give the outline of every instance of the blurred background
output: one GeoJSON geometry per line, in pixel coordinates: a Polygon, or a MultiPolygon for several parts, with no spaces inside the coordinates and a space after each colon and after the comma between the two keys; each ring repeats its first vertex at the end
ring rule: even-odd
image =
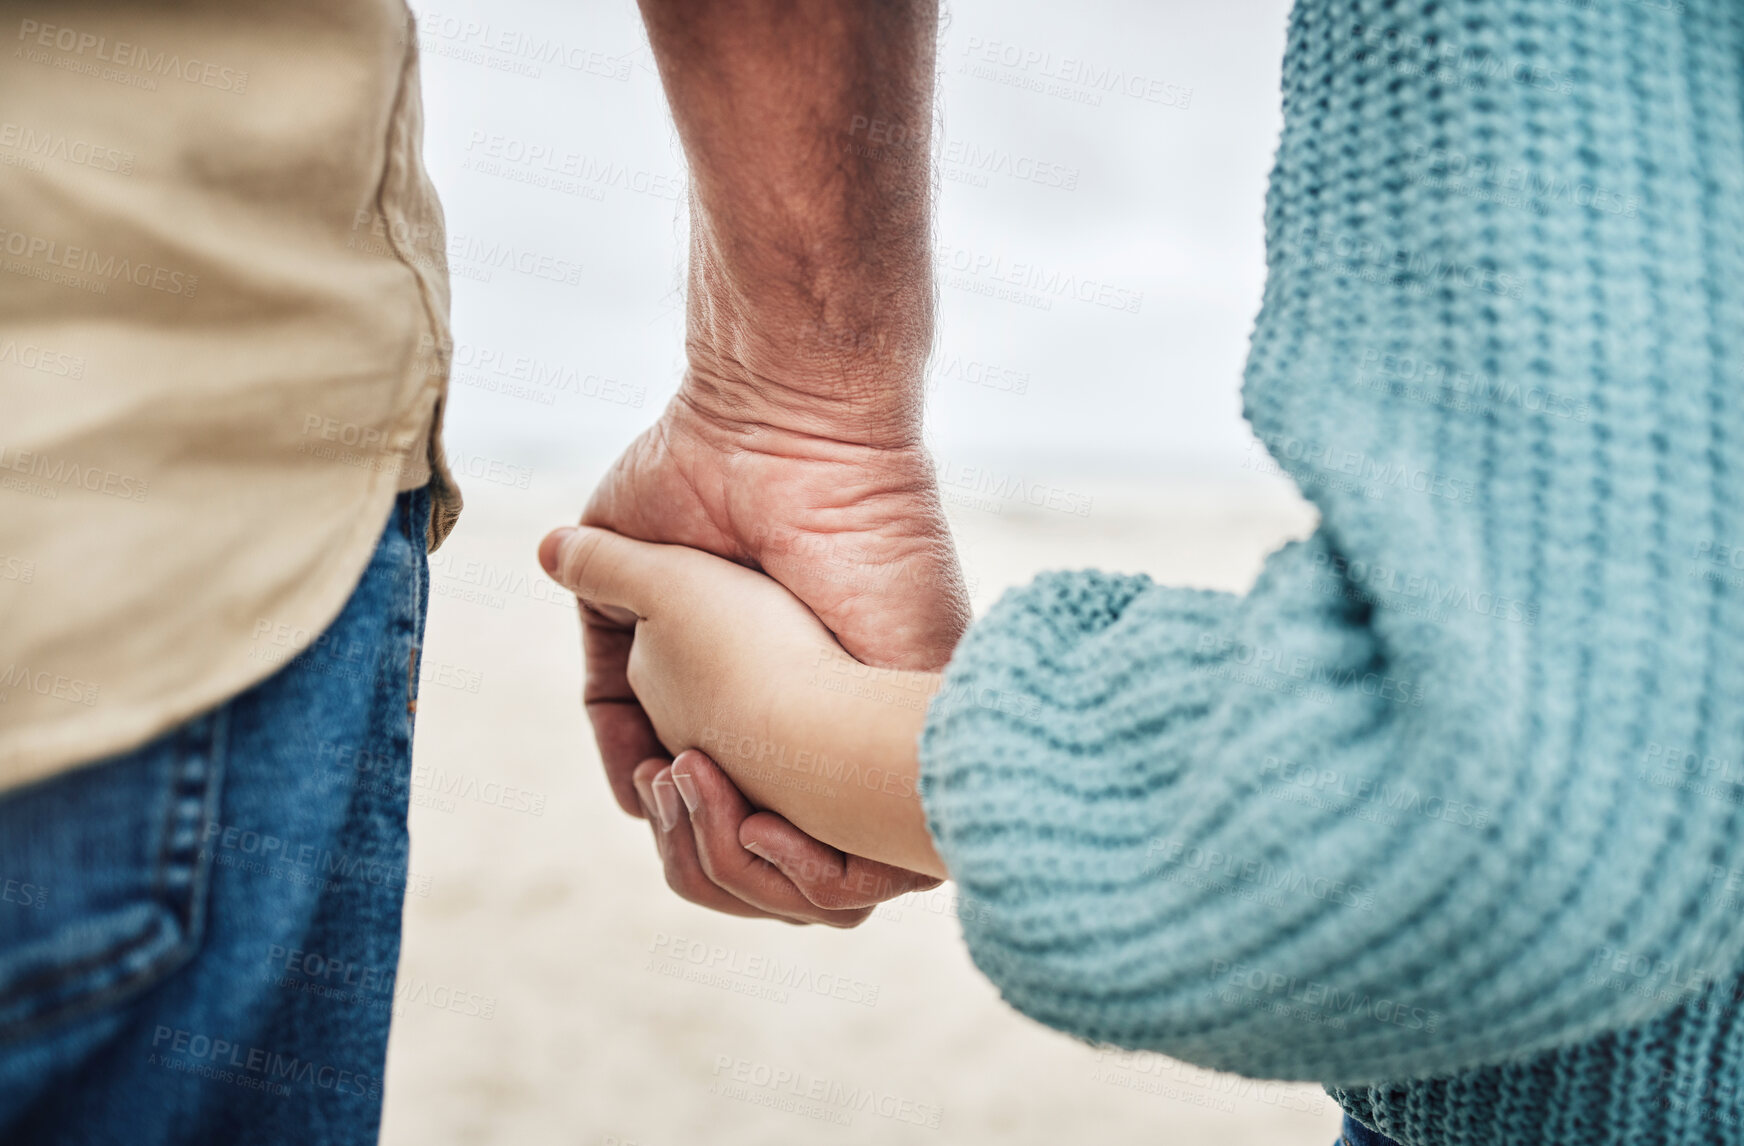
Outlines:
{"type": "MultiPolygon", "coordinates": [[[[458,530],[434,558],[414,775],[412,876],[388,1078],[384,1142],[671,1146],[680,1143],[1215,1143],[1221,1146],[1326,1146],[1337,1134],[1334,1106],[1314,1085],[1249,1082],[1150,1055],[1101,1052],[1039,1027],[1004,1006],[962,949],[952,885],[890,903],[854,933],[730,919],[696,909],[667,892],[645,825],[616,811],[585,726],[575,607],[539,573],[533,547],[549,527],[574,520],[603,468],[661,410],[681,370],[685,168],[633,2],[415,2],[423,51],[427,162],[447,207],[456,341],[447,438],[468,503],[458,530]],[[472,253],[508,247],[537,256],[543,272],[525,275],[472,253]]],[[[929,376],[928,431],[977,610],[1045,568],[1099,566],[1191,585],[1244,590],[1270,549],[1311,529],[1313,514],[1264,456],[1240,418],[1239,378],[1263,284],[1262,197],[1280,125],[1278,83],[1286,0],[1047,3],[975,0],[950,4],[940,42],[936,141],[939,343],[929,376]]]]}

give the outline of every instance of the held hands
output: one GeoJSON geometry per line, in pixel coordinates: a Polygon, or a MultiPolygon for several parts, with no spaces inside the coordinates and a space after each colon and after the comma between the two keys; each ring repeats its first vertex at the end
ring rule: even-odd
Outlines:
{"type": "MultiPolygon", "coordinates": [[[[938,674],[889,670],[870,673],[846,654],[830,631],[790,592],[768,577],[695,549],[634,541],[606,531],[584,527],[555,530],[540,546],[541,563],[587,607],[633,625],[625,676],[660,742],[678,757],[646,779],[655,818],[666,832],[677,826],[679,801],[692,817],[705,810],[704,787],[718,798],[728,788],[709,759],[687,748],[710,748],[738,790],[822,841],[856,855],[940,877],[946,874],[928,836],[916,788],[916,741],[938,674]]],[[[704,864],[729,865],[743,879],[775,885],[790,866],[787,856],[761,845],[753,815],[741,827],[741,854],[718,848],[698,855],[704,864]]]]}
{"type": "MultiPolygon", "coordinates": [[[[716,359],[693,345],[694,365],[675,400],[610,468],[581,520],[633,538],[694,547],[767,572],[810,608],[854,658],[884,668],[923,670],[943,667],[969,619],[966,594],[919,431],[808,414],[796,398],[774,407],[751,382],[732,380],[716,359]]],[[[668,883],[682,898],[725,913],[853,927],[880,901],[937,884],[935,878],[842,852],[807,835],[774,811],[760,811],[699,751],[672,759],[627,680],[634,617],[623,611],[582,607],[586,664],[585,705],[612,790],[625,812],[650,819],[668,883]],[[675,773],[699,799],[694,810],[684,804],[675,773]]]]}
{"type": "MultiPolygon", "coordinates": [[[[689,546],[767,574],[797,598],[854,659],[879,670],[941,670],[969,620],[967,597],[920,432],[925,369],[933,335],[930,167],[924,125],[930,125],[937,24],[935,5],[700,5],[641,0],[649,39],[687,161],[690,215],[684,374],[675,400],[608,472],[581,521],[641,541],[689,546]],[[854,116],[920,125],[910,162],[894,163],[851,155],[854,116]]],[[[661,738],[698,739],[719,723],[685,735],[651,723],[628,679],[631,650],[643,638],[622,610],[583,607],[587,709],[613,791],[628,813],[647,806],[670,884],[686,899],[727,912],[853,926],[879,901],[936,883],[934,878],[834,850],[772,812],[756,811],[727,776],[696,751],[670,759],[661,738]]],[[[670,678],[746,686],[735,649],[725,645],[670,678]]],[[[820,830],[850,841],[855,820],[838,812],[818,819],[820,830]]],[[[756,788],[759,803],[785,810],[797,788],[756,788]]],[[[781,742],[794,764],[815,759],[818,744],[781,742]]],[[[794,701],[823,691],[808,687],[778,699],[786,713],[811,711],[794,701]]],[[[715,736],[710,751],[736,758],[739,743],[715,736]]],[[[658,691],[663,671],[639,672],[636,683],[658,691]]]]}
{"type": "MultiPolygon", "coordinates": [[[[864,163],[847,172],[818,141],[820,127],[889,107],[891,118],[929,124],[935,28],[924,7],[834,6],[795,15],[781,5],[717,10],[648,2],[642,8],[692,176],[684,375],[662,416],[608,470],[581,521],[641,541],[686,545],[766,573],[806,605],[853,658],[880,669],[942,669],[969,620],[967,597],[921,432],[925,367],[933,338],[929,174],[925,164],[864,163]]],[[[583,608],[587,709],[614,794],[628,813],[648,807],[670,885],[688,900],[727,912],[853,926],[879,901],[936,883],[934,878],[837,851],[770,812],[760,812],[698,752],[671,759],[627,679],[633,631],[622,612],[583,608]],[[694,810],[684,806],[679,778],[698,796],[694,810]],[[773,865],[754,859],[741,844],[753,844],[773,865]]]]}

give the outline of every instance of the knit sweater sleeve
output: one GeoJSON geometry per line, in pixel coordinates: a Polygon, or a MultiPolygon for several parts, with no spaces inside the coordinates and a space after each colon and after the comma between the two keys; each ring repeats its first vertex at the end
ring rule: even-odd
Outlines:
{"type": "Polygon", "coordinates": [[[1738,483],[1744,319],[1744,110],[1738,9],[1726,1],[1689,0],[1686,11],[1534,0],[1411,6],[1298,0],[1285,61],[1285,127],[1267,206],[1269,275],[1243,394],[1258,439],[1322,514],[1315,536],[1277,551],[1245,597],[1166,588],[1134,575],[1054,573],[1009,594],[968,633],[921,735],[922,793],[936,844],[965,896],[964,932],[975,961],[1019,1010],[1069,1033],[1254,1075],[1350,1083],[1441,1074],[1566,1045],[1661,1014],[1740,963],[1744,774],[1744,581],[1722,556],[1744,543],[1738,483]]]}

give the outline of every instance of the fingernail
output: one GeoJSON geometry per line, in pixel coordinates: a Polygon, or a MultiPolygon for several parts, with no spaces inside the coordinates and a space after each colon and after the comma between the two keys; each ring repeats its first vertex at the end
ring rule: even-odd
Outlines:
{"type": "Polygon", "coordinates": [[[652,786],[663,832],[670,831],[679,819],[679,796],[672,781],[664,777],[654,781],[652,786]]]}
{"type": "Polygon", "coordinates": [[[558,564],[558,555],[568,538],[575,533],[575,528],[566,526],[553,531],[542,540],[539,550],[539,560],[548,575],[555,576],[558,564]]]}
{"type": "Polygon", "coordinates": [[[743,845],[746,850],[767,862],[774,862],[761,846],[755,843],[748,843],[743,845]]]}
{"type": "Polygon", "coordinates": [[[700,801],[699,794],[694,777],[687,772],[681,773],[674,769],[671,775],[683,800],[688,811],[693,814],[697,811],[700,801]]]}

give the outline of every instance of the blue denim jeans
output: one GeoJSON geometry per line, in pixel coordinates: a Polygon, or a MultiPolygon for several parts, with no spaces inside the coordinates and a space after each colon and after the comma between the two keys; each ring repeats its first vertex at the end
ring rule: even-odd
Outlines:
{"type": "Polygon", "coordinates": [[[424,548],[429,499],[422,490],[400,495],[369,566],[336,621],[318,637],[260,617],[250,653],[284,665],[264,682],[143,746],[0,798],[0,1129],[6,1144],[373,1143],[377,1138],[407,870],[407,807],[417,668],[428,590],[424,548]]]}

